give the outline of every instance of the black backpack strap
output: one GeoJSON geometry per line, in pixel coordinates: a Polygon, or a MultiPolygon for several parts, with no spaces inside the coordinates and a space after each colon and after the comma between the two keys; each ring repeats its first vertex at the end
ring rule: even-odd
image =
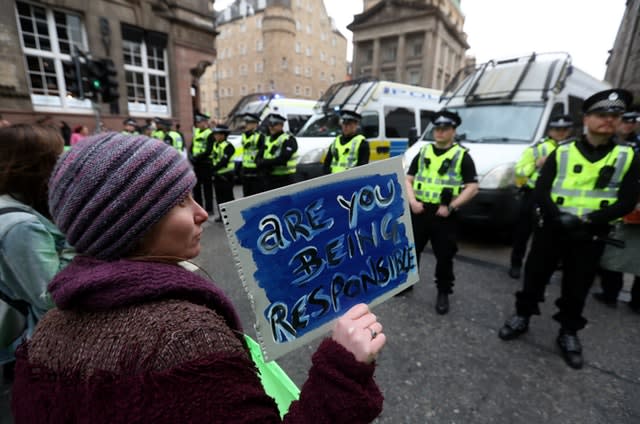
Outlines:
{"type": "MultiPolygon", "coordinates": [[[[17,310],[26,317],[28,314],[29,303],[21,300],[15,300],[11,298],[5,293],[0,289],[0,299],[9,305],[17,310]]],[[[15,212],[30,213],[19,207],[5,207],[0,209],[0,215],[15,212]]]]}

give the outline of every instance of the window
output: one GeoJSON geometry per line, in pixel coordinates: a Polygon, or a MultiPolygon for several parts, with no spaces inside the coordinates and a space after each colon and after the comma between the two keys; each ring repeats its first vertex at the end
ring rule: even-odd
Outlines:
{"type": "Polygon", "coordinates": [[[331,56],[329,60],[329,64],[332,66],[334,66],[336,62],[336,61],[334,56],[331,56]]]}
{"type": "Polygon", "coordinates": [[[248,90],[247,91],[247,87],[248,86],[244,85],[242,87],[241,85],[240,94],[242,95],[246,95],[248,90]]]}
{"type": "Polygon", "coordinates": [[[309,66],[305,68],[305,76],[307,77],[311,77],[312,75],[312,68],[309,66]]]}
{"type": "Polygon", "coordinates": [[[309,87],[305,87],[305,88],[304,92],[305,96],[310,97],[311,95],[311,88],[309,87]]]}
{"type": "Polygon", "coordinates": [[[308,23],[306,27],[306,31],[309,35],[310,34],[313,32],[312,26],[309,22],[309,25],[308,23]]]}
{"type": "Polygon", "coordinates": [[[239,68],[239,74],[242,76],[246,76],[248,73],[248,68],[246,64],[241,64],[239,68]]]}
{"type": "Polygon", "coordinates": [[[361,129],[363,135],[367,138],[373,138],[379,136],[379,117],[377,112],[364,112],[361,119],[360,124],[361,129]]]}
{"type": "Polygon", "coordinates": [[[299,54],[300,53],[302,52],[302,47],[300,42],[296,42],[295,45],[295,52],[299,54]]]}
{"type": "Polygon", "coordinates": [[[300,95],[301,91],[301,87],[298,85],[296,85],[294,91],[295,95],[300,95]]]}
{"type": "Polygon", "coordinates": [[[169,116],[171,114],[169,98],[169,82],[166,47],[168,38],[165,34],[153,31],[148,31],[126,24],[122,24],[123,54],[128,106],[130,112],[169,116]]]}
{"type": "Polygon", "coordinates": [[[263,41],[264,40],[260,39],[256,41],[256,51],[261,52],[263,49],[263,41]]]}
{"type": "Polygon", "coordinates": [[[429,124],[434,113],[433,111],[424,110],[420,110],[420,124],[421,126],[419,130],[419,134],[426,129],[427,125],[429,124]]]}
{"type": "Polygon", "coordinates": [[[312,115],[308,114],[300,115],[302,114],[287,114],[287,121],[289,125],[289,129],[291,133],[295,134],[301,129],[304,124],[309,118],[312,115]]]}
{"type": "Polygon", "coordinates": [[[310,57],[312,54],[312,52],[311,47],[307,47],[306,50],[306,56],[310,57]]]}
{"type": "Polygon", "coordinates": [[[258,17],[256,20],[256,26],[258,29],[262,28],[262,17],[258,17]]]}
{"type": "Polygon", "coordinates": [[[320,61],[323,62],[325,61],[326,57],[325,53],[323,51],[321,52],[320,53],[320,61]]]}
{"type": "Polygon", "coordinates": [[[258,73],[262,73],[263,71],[263,62],[257,62],[255,65],[255,72],[258,73]]]}
{"type": "Polygon", "coordinates": [[[323,81],[325,80],[325,72],[321,71],[320,74],[320,80],[324,80],[323,81]]]}
{"type": "Polygon", "coordinates": [[[301,67],[300,65],[296,65],[295,68],[295,75],[301,75],[301,67]]]}
{"type": "Polygon", "coordinates": [[[421,71],[418,69],[412,69],[408,71],[408,83],[412,85],[420,85],[421,81],[421,71]]]}
{"type": "Polygon", "coordinates": [[[397,53],[397,49],[396,45],[388,45],[383,48],[383,60],[386,62],[392,62],[396,61],[397,53]]]}
{"type": "Polygon", "coordinates": [[[67,95],[66,88],[68,84],[64,76],[64,70],[71,66],[71,57],[74,45],[83,51],[88,50],[83,23],[79,15],[43,7],[18,0],[16,4],[20,36],[25,58],[32,103],[37,110],[42,107],[50,107],[66,109],[91,109],[91,104],[89,100],[82,101],[67,95]]]}
{"type": "Polygon", "coordinates": [[[240,55],[246,55],[247,51],[246,45],[245,44],[241,44],[239,48],[240,48],[240,55]]]}
{"type": "Polygon", "coordinates": [[[415,127],[415,122],[414,111],[406,108],[398,107],[384,107],[385,119],[385,131],[386,137],[393,138],[408,138],[408,133],[410,128],[415,127]]]}

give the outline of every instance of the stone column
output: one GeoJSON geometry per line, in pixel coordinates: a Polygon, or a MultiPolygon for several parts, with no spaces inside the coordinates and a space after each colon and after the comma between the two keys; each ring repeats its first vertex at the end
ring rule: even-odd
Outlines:
{"type": "Polygon", "coordinates": [[[435,51],[434,46],[434,38],[433,31],[426,30],[424,34],[423,52],[422,61],[422,86],[432,88],[433,86],[433,81],[435,73],[435,59],[434,55],[435,51]]]}
{"type": "Polygon", "coordinates": [[[406,34],[400,34],[398,37],[397,51],[396,64],[396,82],[406,83],[405,77],[406,65],[407,58],[406,55],[406,34]]]}
{"type": "Polygon", "coordinates": [[[380,75],[380,38],[377,38],[373,40],[373,56],[371,72],[372,76],[379,77],[380,75]]]}

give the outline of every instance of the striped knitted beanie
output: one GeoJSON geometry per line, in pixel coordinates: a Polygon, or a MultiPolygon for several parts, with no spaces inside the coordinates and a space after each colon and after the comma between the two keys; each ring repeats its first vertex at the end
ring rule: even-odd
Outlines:
{"type": "Polygon", "coordinates": [[[144,233],[148,230],[191,191],[195,184],[196,178],[187,161],[172,147],[160,141],[146,137],[110,132],[85,138],[60,157],[49,180],[49,206],[54,222],[66,236],[69,243],[80,253],[104,260],[112,260],[124,257],[144,233]]]}

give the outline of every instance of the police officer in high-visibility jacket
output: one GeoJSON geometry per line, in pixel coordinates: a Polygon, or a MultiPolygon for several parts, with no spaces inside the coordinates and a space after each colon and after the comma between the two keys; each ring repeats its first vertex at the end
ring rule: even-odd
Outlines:
{"type": "Polygon", "coordinates": [[[215,141],[212,151],[212,175],[214,179],[214,187],[219,215],[215,220],[220,223],[222,215],[220,209],[220,204],[234,200],[234,193],[233,195],[235,163],[234,159],[235,150],[234,146],[226,140],[231,130],[225,125],[219,124],[211,130],[213,134],[215,141]]]}
{"type": "Polygon", "coordinates": [[[514,231],[509,274],[512,278],[519,279],[521,274],[521,269],[529,238],[533,229],[533,224],[535,205],[533,198],[533,190],[541,168],[549,154],[561,143],[568,140],[573,126],[573,119],[567,115],[557,115],[550,118],[548,126],[548,136],[529,147],[525,149],[515,167],[516,181],[520,187],[520,193],[518,217],[514,231]]]}
{"type": "Polygon", "coordinates": [[[582,346],[576,333],[588,323],[582,314],[586,297],[592,285],[604,247],[604,243],[613,223],[634,209],[640,193],[640,162],[631,147],[614,144],[615,128],[622,114],[632,101],[632,94],[625,90],[613,89],[599,92],[586,99],[583,104],[583,122],[587,133],[577,140],[559,146],[548,158],[540,173],[534,192],[535,201],[542,210],[543,225],[535,230],[531,248],[525,264],[523,289],[516,293],[515,314],[507,320],[499,332],[499,337],[504,340],[514,339],[527,331],[531,315],[540,315],[538,303],[544,300],[545,289],[560,259],[563,267],[560,298],[556,302],[559,311],[552,317],[561,324],[556,342],[566,363],[577,370],[583,366],[582,346]]]}
{"type": "Polygon", "coordinates": [[[258,170],[266,175],[266,189],[270,190],[286,186],[294,182],[295,177],[298,145],[294,136],[283,131],[284,125],[286,118],[279,114],[273,113],[266,118],[270,135],[266,136],[264,154],[256,159],[258,170]]]}
{"type": "Polygon", "coordinates": [[[132,118],[126,118],[123,122],[123,127],[124,127],[122,131],[123,134],[133,135],[137,135],[139,134],[138,130],[138,126],[136,120],[132,118]]]}
{"type": "Polygon", "coordinates": [[[249,196],[264,191],[264,176],[258,175],[258,171],[256,163],[258,156],[262,157],[265,143],[265,136],[258,129],[260,118],[257,114],[245,113],[243,117],[245,125],[245,131],[241,134],[242,157],[242,174],[243,196],[249,196]]]}
{"type": "Polygon", "coordinates": [[[206,210],[211,218],[213,215],[213,194],[211,154],[215,140],[212,132],[209,126],[209,117],[203,114],[196,113],[195,118],[195,125],[189,158],[193,166],[197,181],[193,190],[194,194],[194,200],[206,210]]]}
{"type": "Polygon", "coordinates": [[[324,160],[323,167],[324,174],[336,173],[341,172],[354,167],[369,163],[370,154],[369,145],[364,136],[358,132],[359,123],[362,117],[357,112],[343,109],[340,113],[340,121],[342,133],[337,136],[330,146],[324,160]]]}
{"type": "Polygon", "coordinates": [[[449,310],[449,294],[451,294],[454,280],[453,260],[457,250],[457,210],[475,196],[478,190],[477,176],[474,163],[467,150],[455,141],[456,128],[462,123],[457,113],[443,109],[432,116],[434,143],[423,146],[410,165],[406,178],[406,187],[411,210],[412,224],[418,263],[423,249],[430,239],[436,260],[435,281],[438,293],[435,307],[437,314],[446,314],[449,310]]]}

